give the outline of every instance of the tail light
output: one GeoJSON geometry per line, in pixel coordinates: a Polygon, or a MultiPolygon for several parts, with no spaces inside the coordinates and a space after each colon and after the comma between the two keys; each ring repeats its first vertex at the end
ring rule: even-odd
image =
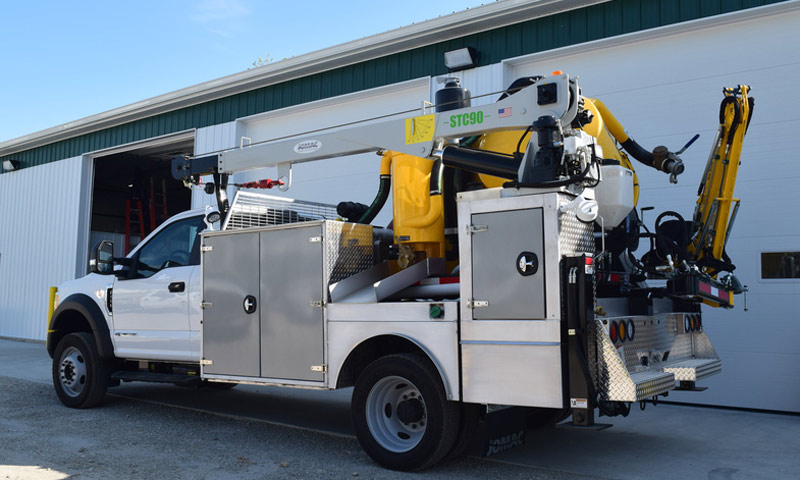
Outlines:
{"type": "Polygon", "coordinates": [[[609,334],[612,341],[612,342],[616,342],[618,338],[618,326],[616,321],[610,323],[609,330],[609,334]]]}
{"type": "Polygon", "coordinates": [[[627,332],[626,332],[628,340],[634,341],[635,331],[635,325],[633,320],[632,319],[628,319],[627,324],[627,332]]]}

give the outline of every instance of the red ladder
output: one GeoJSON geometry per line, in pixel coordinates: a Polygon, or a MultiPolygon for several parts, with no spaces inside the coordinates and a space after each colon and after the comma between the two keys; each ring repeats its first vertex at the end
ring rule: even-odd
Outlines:
{"type": "Polygon", "coordinates": [[[150,177],[150,195],[149,202],[150,232],[154,231],[157,226],[168,218],[166,187],[166,181],[163,177],[161,180],[161,189],[160,196],[161,204],[159,210],[161,210],[157,223],[156,210],[156,194],[153,177],[150,177]]]}
{"type": "Polygon", "coordinates": [[[132,225],[138,225],[139,241],[140,241],[145,237],[143,215],[141,199],[136,198],[126,200],[125,208],[125,254],[128,254],[135,245],[131,246],[131,235],[132,225]],[[139,219],[133,219],[134,215],[139,219]],[[132,202],[135,207],[136,208],[132,208],[132,202]]]}

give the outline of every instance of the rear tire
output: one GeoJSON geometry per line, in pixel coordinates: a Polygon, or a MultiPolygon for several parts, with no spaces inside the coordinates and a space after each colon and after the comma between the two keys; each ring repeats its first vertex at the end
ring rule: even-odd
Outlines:
{"type": "Polygon", "coordinates": [[[68,407],[82,409],[94,407],[103,401],[109,382],[109,375],[104,362],[99,356],[94,336],[85,332],[77,332],[64,336],[57,346],[53,356],[52,374],[53,382],[59,400],[68,407]]]}
{"type": "Polygon", "coordinates": [[[486,410],[486,406],[479,404],[459,403],[460,419],[459,430],[456,439],[455,444],[445,458],[448,461],[459,457],[468,452],[470,448],[476,443],[476,435],[479,429],[480,421],[486,410]]]}
{"type": "Polygon", "coordinates": [[[425,357],[417,354],[397,354],[383,357],[368,365],[356,381],[351,404],[353,422],[356,435],[363,449],[377,463],[387,468],[406,471],[419,470],[432,466],[444,458],[453,449],[459,429],[460,411],[458,403],[448,401],[438,372],[425,357]]]}

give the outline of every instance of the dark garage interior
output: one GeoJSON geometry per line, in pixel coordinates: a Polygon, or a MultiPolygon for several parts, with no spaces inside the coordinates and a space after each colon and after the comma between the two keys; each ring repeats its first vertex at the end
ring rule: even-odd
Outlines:
{"type": "Polygon", "coordinates": [[[90,248],[94,248],[102,240],[114,241],[114,252],[118,257],[126,254],[165,220],[171,216],[191,208],[191,191],[179,181],[172,178],[170,170],[172,157],[178,155],[189,155],[193,153],[194,140],[190,138],[177,143],[142,148],[95,158],[92,198],[90,248]]]}

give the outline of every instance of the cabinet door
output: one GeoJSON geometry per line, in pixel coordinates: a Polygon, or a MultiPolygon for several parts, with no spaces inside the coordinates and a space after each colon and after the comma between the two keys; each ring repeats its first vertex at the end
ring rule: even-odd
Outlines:
{"type": "Polygon", "coordinates": [[[309,381],[324,381],[324,372],[311,370],[311,366],[321,366],[324,362],[323,309],[313,303],[324,300],[322,274],[322,243],[318,241],[321,234],[321,225],[261,232],[261,377],[270,378],[309,381]]]}
{"type": "MultiPolygon", "coordinates": [[[[541,208],[506,211],[472,215],[472,224],[485,226],[486,230],[472,235],[473,296],[476,301],[488,301],[487,307],[473,309],[473,319],[504,319],[513,320],[546,318],[545,303],[545,269],[543,245],[543,213],[541,208]],[[518,269],[521,258],[536,264],[535,270],[529,262],[527,276],[518,269]]],[[[558,284],[546,287],[558,288],[558,284]]]]}
{"type": "Polygon", "coordinates": [[[203,253],[203,301],[212,305],[203,312],[203,358],[214,362],[204,368],[204,373],[260,377],[259,314],[261,307],[258,301],[259,289],[259,233],[249,233],[220,236],[204,237],[204,245],[211,246],[212,250],[203,253]]]}

